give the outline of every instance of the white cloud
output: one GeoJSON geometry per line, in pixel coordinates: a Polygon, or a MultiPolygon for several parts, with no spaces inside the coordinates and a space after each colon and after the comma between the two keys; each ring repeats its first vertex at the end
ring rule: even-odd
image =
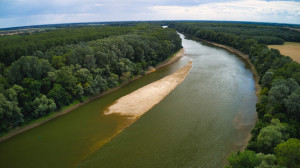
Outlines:
{"type": "Polygon", "coordinates": [[[300,2],[290,1],[277,1],[255,0],[168,0],[83,0],[0,0],[0,27],[6,27],[43,24],[82,22],[121,21],[146,20],[217,20],[250,21],[268,22],[291,23],[300,24],[300,2]]]}
{"type": "Polygon", "coordinates": [[[151,10],[158,16],[162,16],[166,19],[172,19],[195,20],[225,20],[248,21],[261,21],[270,22],[293,23],[300,23],[300,2],[288,1],[274,1],[250,0],[239,0],[241,1],[236,1],[217,3],[202,4],[195,6],[155,6],[148,8],[151,10]]]}

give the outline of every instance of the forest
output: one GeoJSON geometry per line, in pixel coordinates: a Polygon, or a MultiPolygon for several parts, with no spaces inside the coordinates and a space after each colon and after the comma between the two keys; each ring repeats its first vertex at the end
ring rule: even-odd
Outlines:
{"type": "Polygon", "coordinates": [[[229,165],[226,167],[235,168],[249,168],[256,167],[260,168],[275,167],[286,167],[291,168],[300,167],[300,97],[300,65],[287,56],[281,55],[279,51],[275,49],[268,49],[267,44],[282,44],[286,41],[300,42],[300,32],[294,31],[283,27],[241,24],[231,23],[206,23],[184,22],[170,22],[169,26],[184,34],[200,39],[215,42],[229,46],[239,50],[248,55],[251,62],[255,67],[259,76],[259,82],[261,89],[259,96],[259,101],[256,105],[257,115],[259,119],[251,133],[252,137],[245,151],[234,153],[228,159],[229,165]]]}
{"type": "Polygon", "coordinates": [[[149,66],[154,66],[163,61],[182,48],[181,39],[174,29],[164,28],[157,24],[140,23],[129,26],[100,26],[78,27],[62,28],[50,31],[41,32],[30,35],[26,34],[22,34],[10,36],[4,36],[0,38],[0,134],[6,132],[13,128],[17,127],[39,118],[70,104],[76,100],[82,101],[87,97],[100,94],[105,91],[115,87],[135,76],[143,75],[149,66]]]}

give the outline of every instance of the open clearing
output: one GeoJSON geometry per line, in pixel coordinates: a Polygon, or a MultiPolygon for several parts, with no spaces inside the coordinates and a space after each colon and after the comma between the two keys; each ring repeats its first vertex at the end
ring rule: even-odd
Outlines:
{"type": "Polygon", "coordinates": [[[270,45],[267,47],[277,49],[280,51],[281,55],[282,54],[286,56],[289,56],[290,57],[297,62],[300,63],[300,43],[294,42],[285,42],[284,45],[270,45]]]}

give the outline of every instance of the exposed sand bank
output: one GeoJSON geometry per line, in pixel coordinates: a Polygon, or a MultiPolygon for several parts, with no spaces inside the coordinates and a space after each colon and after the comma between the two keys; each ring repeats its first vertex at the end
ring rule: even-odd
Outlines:
{"type": "Polygon", "coordinates": [[[165,66],[173,63],[180,59],[183,55],[184,50],[183,48],[179,50],[175,55],[161,63],[155,68],[158,69],[165,66]]]}
{"type": "MultiPolygon", "coordinates": [[[[83,102],[81,102],[71,107],[59,112],[54,112],[57,114],[52,115],[49,117],[44,119],[44,120],[26,125],[16,128],[13,129],[6,134],[0,137],[0,142],[4,141],[14,136],[24,132],[41,125],[53,119],[66,114],[74,110],[79,107],[88,103],[98,98],[117,90],[130,82],[140,78],[143,75],[139,75],[127,81],[125,81],[119,86],[106,91],[96,96],[91,97],[83,102]]],[[[183,56],[184,49],[183,48],[181,49],[171,57],[160,64],[153,69],[150,69],[145,73],[148,74],[155,71],[157,69],[162,67],[173,63],[179,59],[183,56]]]]}
{"type": "Polygon", "coordinates": [[[173,90],[183,81],[190,71],[192,64],[191,60],[187,65],[172,74],[165,77],[159,80],[145,86],[127,95],[122,97],[116,101],[113,105],[109,106],[104,113],[108,115],[109,114],[113,114],[115,113],[123,115],[128,115],[137,118],[144,114],[144,113],[148,111],[154,106],[162,100],[173,90]]]}
{"type": "Polygon", "coordinates": [[[184,49],[182,48],[171,57],[167,59],[159,64],[154,68],[155,67],[148,67],[148,69],[146,73],[145,74],[151,73],[162,67],[167,66],[165,65],[169,65],[175,62],[180,59],[183,55],[184,49]]]}

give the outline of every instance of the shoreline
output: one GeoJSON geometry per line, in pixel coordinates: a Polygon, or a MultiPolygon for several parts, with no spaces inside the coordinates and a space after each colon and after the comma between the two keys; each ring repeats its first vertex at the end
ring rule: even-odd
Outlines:
{"type": "Polygon", "coordinates": [[[239,57],[246,61],[249,66],[250,64],[250,68],[253,74],[254,80],[255,78],[255,83],[256,95],[259,97],[260,90],[261,88],[259,84],[258,85],[259,80],[259,76],[254,66],[251,62],[249,58],[249,55],[245,54],[238,50],[228,46],[212,42],[211,42],[204,40],[203,41],[205,42],[221,48],[225,49],[230,52],[235,53],[235,54],[241,56],[239,57]]]}
{"type": "MultiPolygon", "coordinates": [[[[251,62],[249,58],[249,55],[245,54],[238,50],[232,47],[224,45],[218,43],[212,42],[198,38],[185,34],[183,34],[193,39],[201,41],[205,43],[211,44],[211,45],[222,48],[228,51],[237,55],[245,61],[250,67],[251,72],[253,73],[253,77],[255,81],[255,93],[259,100],[259,95],[261,90],[261,86],[258,84],[259,80],[259,76],[254,66],[251,62]]],[[[249,143],[250,139],[251,141],[252,135],[250,131],[249,133],[246,137],[244,141],[244,145],[241,146],[241,151],[244,151],[247,147],[249,143]]],[[[257,114],[257,110],[256,113],[256,122],[258,121],[257,114]]],[[[255,123],[254,126],[251,130],[255,127],[255,123]]]]}
{"type": "MultiPolygon", "coordinates": [[[[36,122],[32,121],[33,123],[12,129],[7,133],[0,137],[0,143],[13,137],[24,132],[41,125],[55,118],[59,117],[68,113],[80,107],[81,106],[86,104],[94,100],[119,89],[131,82],[140,78],[145,75],[139,75],[128,80],[123,82],[118,86],[109,90],[106,91],[98,95],[89,97],[88,99],[84,101],[74,105],[64,110],[54,112],[54,114],[47,117],[44,120],[36,122]]],[[[161,63],[160,63],[154,68],[147,70],[145,74],[146,75],[155,71],[158,69],[171,64],[180,59],[183,55],[184,49],[182,48],[175,53],[169,58],[161,63]]]]}
{"type": "MultiPolygon", "coordinates": [[[[212,42],[200,39],[202,41],[215,46],[225,49],[230,52],[234,53],[247,62],[248,65],[250,65],[250,68],[253,74],[253,77],[255,81],[255,93],[259,99],[260,89],[261,91],[261,86],[258,84],[259,80],[259,76],[254,66],[251,62],[249,58],[249,55],[245,54],[238,50],[228,46],[212,42]]],[[[252,135],[250,131],[249,133],[244,141],[244,145],[242,146],[241,147],[241,151],[244,151],[247,147],[252,137],[252,135]]],[[[255,124],[258,121],[257,114],[257,110],[256,112],[256,118],[255,124]]],[[[252,131],[255,126],[255,125],[254,123],[254,127],[251,129],[252,131]]]]}
{"type": "Polygon", "coordinates": [[[218,47],[222,48],[228,51],[237,55],[245,61],[250,67],[251,72],[253,73],[253,77],[255,80],[255,87],[256,91],[255,93],[258,97],[259,99],[259,95],[261,88],[259,84],[258,85],[259,80],[259,76],[254,66],[251,62],[249,58],[249,55],[245,54],[238,50],[232,47],[217,43],[213,42],[212,42],[198,38],[185,34],[183,35],[185,35],[192,38],[193,39],[201,41],[212,45],[218,47]]]}
{"type": "Polygon", "coordinates": [[[181,84],[189,73],[192,67],[192,62],[189,60],[188,64],[183,67],[175,72],[163,78],[153,82],[134,91],[120,98],[114,102],[104,111],[105,115],[115,114],[119,114],[128,116],[132,117],[136,119],[143,115],[160,102],[179,85],[181,84]]]}

